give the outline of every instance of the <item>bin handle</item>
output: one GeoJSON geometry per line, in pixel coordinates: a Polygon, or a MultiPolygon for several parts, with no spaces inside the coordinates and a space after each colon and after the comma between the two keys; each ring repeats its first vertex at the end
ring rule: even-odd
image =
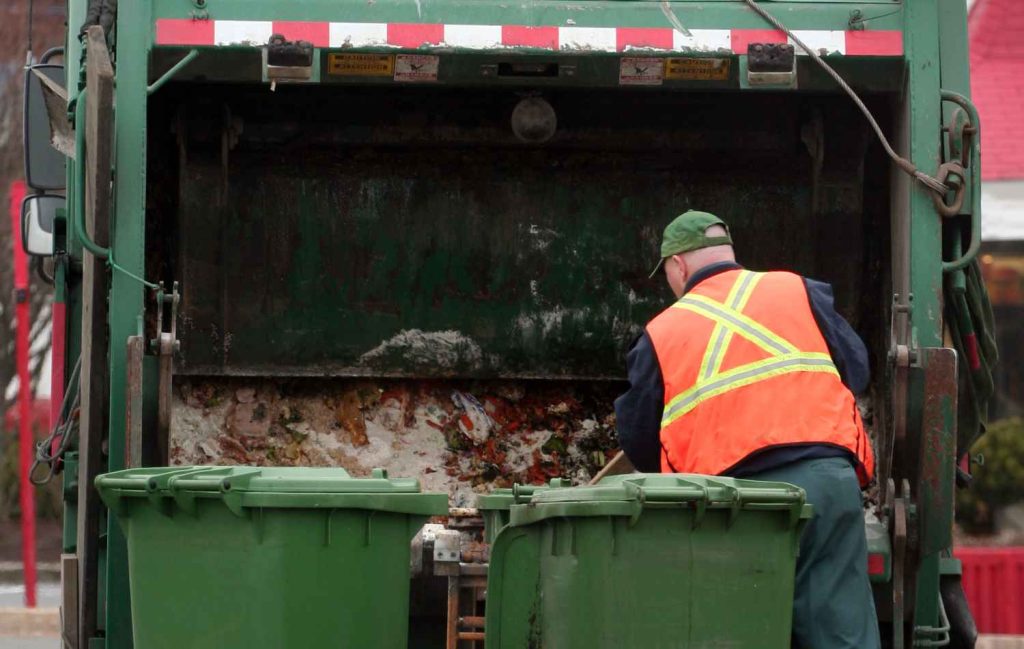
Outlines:
{"type": "Polygon", "coordinates": [[[151,495],[165,489],[169,489],[171,482],[178,478],[209,472],[210,467],[193,467],[195,468],[177,470],[151,476],[146,483],[146,489],[151,495]]]}
{"type": "Polygon", "coordinates": [[[530,503],[510,506],[510,526],[528,525],[555,518],[562,519],[575,516],[590,517],[598,516],[603,517],[620,517],[627,518],[631,526],[637,522],[643,512],[643,507],[635,498],[604,503],[599,512],[594,509],[594,503],[584,502],[545,503],[548,507],[538,507],[536,503],[530,503]]]}
{"type": "Polygon", "coordinates": [[[249,468],[247,469],[226,469],[204,470],[171,476],[167,482],[167,488],[172,491],[187,489],[195,491],[213,491],[226,493],[239,486],[245,486],[254,478],[263,473],[261,468],[249,468]]]}
{"type": "Polygon", "coordinates": [[[518,504],[522,503],[522,498],[525,494],[522,493],[521,487],[520,483],[517,482],[513,484],[512,491],[513,503],[518,504]]]}
{"type": "MultiPolygon", "coordinates": [[[[243,470],[227,468],[200,468],[194,471],[172,475],[166,479],[166,488],[177,505],[184,511],[192,515],[196,515],[196,499],[199,492],[221,492],[224,503],[233,514],[244,517],[244,512],[241,506],[241,495],[231,490],[233,486],[247,483],[263,471],[258,468],[243,470]]],[[[158,486],[158,480],[153,485],[158,486]]]]}
{"type": "Polygon", "coordinates": [[[223,493],[227,493],[234,488],[247,486],[252,480],[262,474],[262,469],[255,468],[244,470],[237,470],[227,477],[222,480],[220,485],[220,489],[223,493]]]}

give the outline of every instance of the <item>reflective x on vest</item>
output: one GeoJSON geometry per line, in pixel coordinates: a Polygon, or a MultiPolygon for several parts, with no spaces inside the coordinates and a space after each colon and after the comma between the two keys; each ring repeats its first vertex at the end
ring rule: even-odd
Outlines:
{"type": "Polygon", "coordinates": [[[715,324],[699,369],[696,384],[682,391],[668,402],[663,412],[662,429],[707,399],[782,374],[794,372],[825,372],[839,375],[829,354],[802,351],[761,324],[743,314],[743,310],[763,274],[743,270],[723,303],[702,295],[685,295],[673,307],[687,310],[712,320],[715,324]],[[769,357],[722,371],[721,367],[734,335],[739,335],[765,351],[769,357]]]}

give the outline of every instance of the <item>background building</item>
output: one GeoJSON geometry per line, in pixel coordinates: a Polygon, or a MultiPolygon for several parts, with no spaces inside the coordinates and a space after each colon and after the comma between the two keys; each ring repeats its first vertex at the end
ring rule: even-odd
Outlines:
{"type": "Polygon", "coordinates": [[[1024,4],[1018,0],[976,0],[970,8],[969,27],[973,98],[980,112],[982,125],[983,219],[983,267],[995,312],[1001,360],[996,369],[997,396],[991,411],[992,420],[1024,414],[1024,108],[1024,4]]]}

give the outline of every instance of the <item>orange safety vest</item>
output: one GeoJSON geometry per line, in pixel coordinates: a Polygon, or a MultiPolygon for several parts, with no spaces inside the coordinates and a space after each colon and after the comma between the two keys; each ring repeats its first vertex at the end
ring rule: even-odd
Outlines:
{"type": "Polygon", "coordinates": [[[704,280],[648,324],[647,330],[655,349],[664,382],[665,398],[660,434],[662,472],[720,475],[758,451],[790,445],[821,444],[846,448],[857,458],[859,478],[865,485],[874,472],[874,456],[852,393],[842,382],[813,315],[802,277],[788,272],[758,273],[740,269],[722,272],[704,280]]]}

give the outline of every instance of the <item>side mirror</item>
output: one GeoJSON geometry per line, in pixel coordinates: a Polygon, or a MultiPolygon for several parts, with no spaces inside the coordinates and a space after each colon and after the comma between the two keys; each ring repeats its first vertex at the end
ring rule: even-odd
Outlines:
{"type": "Polygon", "coordinates": [[[65,154],[56,148],[62,144],[66,147],[64,140],[74,140],[68,137],[69,126],[66,114],[66,99],[58,96],[65,84],[65,71],[63,65],[43,63],[26,68],[23,125],[25,174],[27,185],[38,190],[64,190],[66,183],[65,167],[66,163],[65,154]]]}
{"type": "Polygon", "coordinates": [[[64,209],[66,205],[66,199],[62,196],[46,194],[48,195],[31,195],[26,197],[22,204],[22,242],[23,248],[27,254],[38,256],[52,256],[54,252],[54,223],[56,219],[57,210],[64,209]]]}

